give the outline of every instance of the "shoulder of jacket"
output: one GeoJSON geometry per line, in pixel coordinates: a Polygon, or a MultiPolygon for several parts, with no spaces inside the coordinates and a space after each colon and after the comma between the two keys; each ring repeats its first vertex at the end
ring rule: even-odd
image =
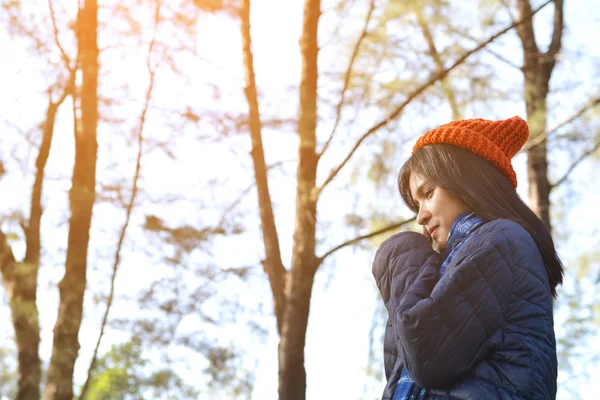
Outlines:
{"type": "Polygon", "coordinates": [[[480,233],[489,232],[496,232],[500,233],[508,238],[517,238],[522,239],[526,237],[532,238],[528,231],[520,224],[514,221],[507,219],[498,219],[485,223],[480,229],[480,233]]]}
{"type": "Polygon", "coordinates": [[[523,226],[514,221],[506,219],[498,219],[486,223],[479,228],[477,234],[478,240],[473,240],[476,242],[483,240],[498,244],[503,243],[510,244],[512,248],[516,250],[521,249],[529,249],[527,248],[537,249],[537,245],[533,238],[523,226]]]}

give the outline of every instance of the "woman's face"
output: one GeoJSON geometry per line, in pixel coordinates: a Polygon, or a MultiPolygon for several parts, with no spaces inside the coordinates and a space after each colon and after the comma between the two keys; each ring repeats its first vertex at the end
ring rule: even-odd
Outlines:
{"type": "Polygon", "coordinates": [[[444,253],[451,226],[455,220],[460,214],[469,210],[467,206],[458,198],[448,191],[425,179],[417,174],[412,173],[409,180],[410,189],[412,197],[419,208],[417,219],[418,224],[422,225],[429,234],[439,250],[444,253]]]}

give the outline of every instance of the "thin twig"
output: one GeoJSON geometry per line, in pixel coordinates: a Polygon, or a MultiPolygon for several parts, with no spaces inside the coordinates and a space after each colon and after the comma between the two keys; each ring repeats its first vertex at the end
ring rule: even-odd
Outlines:
{"type": "Polygon", "coordinates": [[[555,5],[555,9],[553,26],[553,30],[551,42],[545,55],[551,59],[554,59],[556,55],[560,52],[562,41],[563,32],[564,26],[564,17],[563,4],[564,0],[554,0],[555,5]]]}
{"type": "MultiPolygon", "coordinates": [[[[433,60],[438,72],[444,71],[444,63],[435,44],[431,30],[424,15],[421,6],[416,6],[415,11],[417,21],[421,29],[426,42],[429,48],[429,53],[433,60]]],[[[445,78],[441,80],[442,89],[449,102],[452,112],[452,118],[455,120],[461,119],[461,115],[458,103],[454,92],[453,92],[451,84],[445,78]]]]}
{"type": "Polygon", "coordinates": [[[53,26],[53,32],[56,44],[61,53],[63,60],[65,64],[68,69],[69,73],[73,74],[73,70],[70,64],[71,64],[70,59],[66,53],[59,40],[59,34],[55,16],[54,8],[53,5],[52,0],[48,0],[48,3],[50,11],[51,18],[53,26]]]}
{"type": "Polygon", "coordinates": [[[143,134],[146,118],[154,87],[156,71],[152,64],[151,60],[156,40],[157,32],[160,21],[160,14],[161,2],[157,2],[154,20],[154,35],[149,45],[146,63],[147,70],[149,74],[149,85],[146,93],[144,105],[140,118],[140,122],[137,134],[138,138],[138,151],[132,191],[126,211],[126,216],[125,221],[121,229],[114,260],[111,281],[110,291],[98,338],[88,372],[87,377],[78,400],[84,400],[97,363],[98,351],[107,325],[108,317],[114,298],[116,277],[121,257],[121,251],[125,240],[126,232],[130,222],[138,190],[138,185],[141,168],[141,160],[143,153],[143,148],[144,138],[143,134]]]}
{"type": "MultiPolygon", "coordinates": [[[[256,182],[254,181],[242,191],[241,195],[226,208],[217,226],[222,226],[225,222],[225,221],[231,213],[241,202],[246,195],[256,186],[256,182]]],[[[267,172],[282,165],[293,160],[283,160],[267,166],[267,172]]]]}
{"type": "Polygon", "coordinates": [[[592,149],[586,151],[574,162],[570,166],[565,174],[559,179],[554,183],[550,184],[550,188],[551,190],[555,188],[566,181],[573,170],[582,162],[588,157],[600,149],[600,141],[598,141],[592,149]]]}
{"type": "Polygon", "coordinates": [[[362,32],[355,46],[345,75],[344,85],[341,93],[340,100],[336,108],[336,119],[331,133],[323,148],[318,154],[318,158],[321,158],[330,144],[338,128],[341,118],[342,109],[345,102],[345,98],[350,82],[355,61],[357,57],[363,41],[368,35],[368,26],[370,22],[375,5],[375,0],[371,0],[369,9],[363,28],[362,32]]]}
{"type": "MultiPolygon", "coordinates": [[[[488,47],[482,50],[487,52],[499,60],[512,67],[521,71],[522,67],[516,64],[504,56],[488,47]]],[[[478,42],[478,39],[472,36],[468,32],[464,32],[453,28],[448,29],[454,33],[464,38],[474,42],[478,42]]]]}
{"type": "Polygon", "coordinates": [[[520,152],[525,152],[529,150],[535,146],[548,140],[549,136],[551,135],[563,127],[571,123],[575,120],[579,118],[589,110],[596,106],[600,104],[600,97],[592,101],[583,107],[575,114],[555,127],[553,129],[539,135],[530,141],[522,148],[520,152]]]}
{"type": "Polygon", "coordinates": [[[369,233],[344,242],[328,251],[322,256],[318,258],[319,260],[319,264],[323,262],[323,260],[337,251],[343,248],[357,243],[361,241],[399,228],[403,226],[416,220],[416,216],[412,218],[407,220],[392,224],[377,230],[369,233]]]}
{"type": "Polygon", "coordinates": [[[509,15],[510,19],[513,21],[515,21],[515,14],[514,14],[510,5],[511,4],[508,4],[506,0],[500,0],[500,1],[506,10],[509,15]]]}
{"type": "Polygon", "coordinates": [[[343,6],[343,10],[339,11],[337,6],[330,8],[332,9],[327,9],[323,10],[322,15],[324,15],[329,12],[332,12],[338,15],[338,20],[339,22],[336,26],[331,35],[329,35],[330,39],[326,42],[321,45],[319,49],[323,49],[328,47],[332,44],[336,43],[339,39],[339,33],[342,23],[347,17],[351,8],[351,4],[357,0],[350,0],[343,6]]]}
{"type": "Polygon", "coordinates": [[[510,25],[481,43],[471,50],[467,52],[457,60],[454,64],[440,72],[436,73],[427,81],[410,94],[403,103],[386,118],[369,129],[356,143],[350,152],[345,158],[330,174],[319,188],[318,195],[323,191],[326,186],[330,183],[351,158],[365,139],[395,119],[403,110],[403,109],[428,88],[441,79],[443,79],[450,72],[462,64],[473,54],[479,51],[498,38],[517,26],[522,24],[533,17],[534,15],[554,0],[549,0],[520,20],[510,25]]]}

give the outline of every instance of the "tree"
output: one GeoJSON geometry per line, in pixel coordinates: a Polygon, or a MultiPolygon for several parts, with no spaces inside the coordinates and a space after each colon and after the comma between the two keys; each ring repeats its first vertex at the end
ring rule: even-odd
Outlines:
{"type": "MultiPolygon", "coordinates": [[[[530,139],[534,140],[547,131],[547,98],[550,88],[549,83],[561,49],[564,22],[563,5],[563,0],[554,0],[554,19],[552,35],[552,39],[547,51],[541,52],[536,41],[533,19],[528,21],[517,28],[517,32],[523,46],[524,61],[523,65],[524,83],[524,95],[527,111],[527,118],[530,129],[530,139]]],[[[541,141],[527,150],[528,158],[529,205],[550,230],[551,227],[550,214],[550,194],[551,186],[548,179],[547,141],[541,141]]],[[[529,14],[532,8],[529,0],[518,0],[517,5],[519,17],[529,14]]]]}
{"type": "Polygon", "coordinates": [[[54,331],[53,348],[44,395],[44,400],[71,400],[73,396],[73,371],[79,348],[78,336],[83,312],[83,301],[86,285],[86,274],[91,221],[96,192],[97,127],[98,119],[98,48],[97,41],[98,9],[97,0],[86,0],[80,12],[78,39],[82,75],[81,98],[81,129],[75,128],[75,160],[70,197],[71,215],[64,277],[59,285],[60,295],[59,311],[54,331]]]}

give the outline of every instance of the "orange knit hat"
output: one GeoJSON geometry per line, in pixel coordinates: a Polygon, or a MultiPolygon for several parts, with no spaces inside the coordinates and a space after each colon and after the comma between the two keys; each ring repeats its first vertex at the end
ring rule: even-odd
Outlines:
{"type": "Polygon", "coordinates": [[[459,120],[448,123],[427,132],[419,138],[413,148],[413,153],[418,149],[427,145],[443,143],[455,145],[466,149],[488,161],[503,173],[516,189],[517,185],[516,174],[511,164],[511,160],[526,142],[529,136],[529,129],[527,124],[521,117],[516,116],[505,120],[495,121],[481,119],[459,120]]]}

